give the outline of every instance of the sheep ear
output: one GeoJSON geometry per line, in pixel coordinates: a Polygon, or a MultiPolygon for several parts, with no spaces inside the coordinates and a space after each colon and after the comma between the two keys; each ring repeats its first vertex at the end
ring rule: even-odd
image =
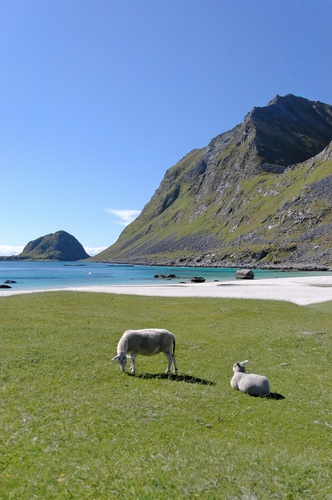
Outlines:
{"type": "Polygon", "coordinates": [[[240,364],[245,365],[248,363],[248,360],[245,360],[240,363],[240,364]]]}
{"type": "Polygon", "coordinates": [[[118,359],[120,357],[117,355],[110,360],[113,361],[114,361],[118,359]]]}

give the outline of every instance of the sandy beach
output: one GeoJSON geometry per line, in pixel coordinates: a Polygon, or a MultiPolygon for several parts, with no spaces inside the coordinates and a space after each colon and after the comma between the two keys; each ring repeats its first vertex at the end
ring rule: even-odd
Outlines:
{"type": "MultiPolygon", "coordinates": [[[[255,299],[280,300],[292,302],[298,305],[306,305],[328,301],[332,301],[332,276],[326,276],[298,278],[291,278],[252,280],[245,280],[221,282],[189,283],[180,284],[174,283],[159,284],[155,285],[113,286],[101,286],[73,287],[46,291],[75,291],[101,293],[153,296],[172,297],[199,297],[255,299]]],[[[35,293],[44,292],[47,290],[30,290],[20,291],[12,289],[2,289],[0,292],[0,297],[16,295],[26,293],[35,293]]]]}

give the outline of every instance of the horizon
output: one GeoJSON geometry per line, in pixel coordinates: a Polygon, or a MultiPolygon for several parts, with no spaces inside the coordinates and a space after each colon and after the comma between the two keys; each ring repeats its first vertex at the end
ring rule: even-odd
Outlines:
{"type": "Polygon", "coordinates": [[[0,51],[3,70],[0,95],[2,113],[0,141],[0,160],[2,168],[2,204],[6,209],[1,228],[0,256],[18,255],[28,242],[62,229],[73,235],[91,257],[115,243],[124,228],[136,218],[159,186],[167,170],[193,149],[205,147],[215,137],[237,126],[252,108],[265,106],[277,95],[291,94],[311,100],[332,104],[332,77],[327,53],[332,41],[332,8],[330,4],[311,0],[275,1],[255,0],[249,4],[234,0],[231,4],[225,0],[192,0],[189,8],[186,0],[170,0],[167,4],[157,0],[124,0],[119,3],[102,0],[97,4],[79,0],[32,0],[28,3],[1,3],[0,8],[2,23],[0,51]]]}

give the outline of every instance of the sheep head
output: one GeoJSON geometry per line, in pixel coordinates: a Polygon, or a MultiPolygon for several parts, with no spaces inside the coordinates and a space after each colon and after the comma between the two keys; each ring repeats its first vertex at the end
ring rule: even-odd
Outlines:
{"type": "Polygon", "coordinates": [[[241,362],[236,362],[233,366],[233,372],[235,373],[240,372],[245,373],[246,371],[245,366],[248,362],[248,360],[245,360],[241,362]]]}
{"type": "Polygon", "coordinates": [[[126,365],[128,357],[125,353],[120,353],[122,354],[116,355],[113,359],[112,357],[111,361],[115,361],[117,360],[119,364],[121,371],[123,371],[123,373],[126,369],[126,365]]]}

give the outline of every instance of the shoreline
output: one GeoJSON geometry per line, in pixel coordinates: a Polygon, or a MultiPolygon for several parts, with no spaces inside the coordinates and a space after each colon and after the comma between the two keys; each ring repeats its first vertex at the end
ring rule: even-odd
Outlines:
{"type": "Polygon", "coordinates": [[[114,285],[73,287],[39,290],[34,289],[24,290],[0,289],[0,297],[13,296],[15,295],[48,292],[71,291],[132,295],[164,297],[189,297],[212,298],[230,298],[287,301],[299,305],[304,305],[332,301],[332,276],[318,276],[312,277],[247,280],[216,282],[174,284],[138,285],[114,285]]]}

